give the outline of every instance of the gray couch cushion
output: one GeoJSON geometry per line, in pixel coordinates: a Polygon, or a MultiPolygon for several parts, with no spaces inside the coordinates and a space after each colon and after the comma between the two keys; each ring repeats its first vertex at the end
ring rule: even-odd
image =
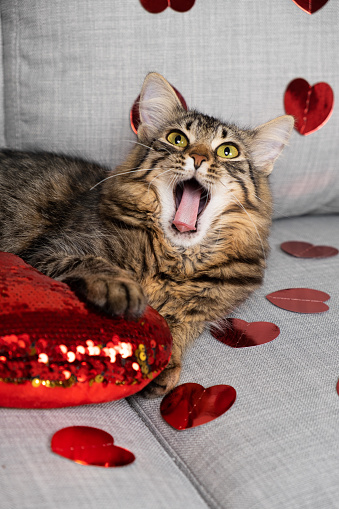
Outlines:
{"type": "MultiPolygon", "coordinates": [[[[197,1],[192,9],[185,13],[179,13],[169,8],[161,14],[152,14],[146,11],[138,0],[115,2],[108,0],[56,0],[52,2],[33,0],[26,2],[3,0],[1,4],[4,42],[6,136],[8,147],[35,148],[80,154],[112,166],[121,161],[135,139],[129,125],[129,113],[146,73],[152,70],[162,73],[183,95],[189,105],[210,114],[243,124],[254,126],[284,113],[283,100],[285,89],[291,80],[301,76],[312,84],[325,80],[333,88],[335,95],[339,95],[338,12],[336,2],[330,1],[312,17],[300,9],[292,0],[252,2],[197,1]]],[[[278,163],[272,177],[277,217],[317,211],[334,212],[339,210],[339,173],[337,168],[339,157],[339,109],[335,108],[331,119],[320,131],[304,137],[294,132],[290,146],[278,163]]]]}
{"type": "Polygon", "coordinates": [[[304,260],[292,258],[279,249],[281,241],[295,239],[339,246],[332,237],[337,231],[337,216],[288,219],[275,221],[271,238],[272,249],[265,285],[234,315],[247,321],[270,320],[280,326],[281,334],[272,342],[256,347],[233,349],[212,338],[208,332],[204,333],[185,357],[181,382],[198,382],[206,387],[216,384],[230,384],[237,390],[237,400],[227,413],[208,424],[181,432],[173,429],[160,417],[160,399],[149,401],[138,395],[119,402],[55,410],[27,410],[1,409],[1,445],[0,480],[1,506],[7,509],[75,509],[113,508],[129,509],[137,505],[146,509],[194,509],[206,507],[229,509],[337,509],[339,497],[338,473],[339,469],[338,438],[339,397],[336,391],[336,384],[339,377],[338,324],[339,289],[336,279],[338,272],[339,256],[321,260],[304,260]],[[113,434],[116,444],[130,449],[137,456],[134,464],[118,469],[108,469],[81,466],[49,452],[50,438],[57,429],[72,425],[87,425],[101,428],[113,434]],[[264,298],[271,291],[295,286],[310,287],[328,292],[330,310],[322,314],[306,315],[288,312],[274,306],[264,298]]]}
{"type": "Polygon", "coordinates": [[[28,410],[0,409],[1,424],[0,439],[1,447],[0,478],[1,508],[6,509],[130,509],[136,506],[147,509],[158,509],[163,507],[207,509],[207,505],[186,476],[178,467],[168,451],[164,450],[156,438],[125,400],[106,404],[51,410],[28,410]],[[50,449],[50,442],[54,433],[60,429],[72,425],[94,426],[111,433],[117,446],[128,448],[137,456],[134,463],[126,467],[106,468],[80,465],[52,453],[50,449]]]}

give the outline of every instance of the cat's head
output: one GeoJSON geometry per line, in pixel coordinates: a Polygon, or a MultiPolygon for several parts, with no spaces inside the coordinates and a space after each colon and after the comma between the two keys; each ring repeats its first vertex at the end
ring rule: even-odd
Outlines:
{"type": "Polygon", "coordinates": [[[288,140],[293,126],[293,116],[282,116],[254,129],[245,130],[194,111],[185,111],[172,86],[158,73],[151,73],[146,77],[141,91],[139,109],[141,122],[138,131],[138,140],[149,148],[141,166],[148,169],[147,179],[158,195],[161,207],[161,223],[163,231],[170,242],[176,246],[189,247],[197,244],[207,237],[210,231],[217,229],[228,221],[227,215],[235,211],[248,216],[270,215],[270,196],[267,179],[273,168],[274,163],[288,140]]]}

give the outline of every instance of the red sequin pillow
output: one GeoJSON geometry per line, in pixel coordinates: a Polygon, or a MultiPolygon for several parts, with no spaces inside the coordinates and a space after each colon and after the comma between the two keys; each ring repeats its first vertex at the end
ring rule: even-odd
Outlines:
{"type": "Polygon", "coordinates": [[[58,407],[105,402],[129,396],[141,390],[165,368],[171,353],[172,340],[166,321],[150,306],[138,321],[127,321],[123,318],[112,318],[91,310],[75,296],[68,286],[45,276],[11,253],[0,253],[0,406],[30,408],[58,407]]]}

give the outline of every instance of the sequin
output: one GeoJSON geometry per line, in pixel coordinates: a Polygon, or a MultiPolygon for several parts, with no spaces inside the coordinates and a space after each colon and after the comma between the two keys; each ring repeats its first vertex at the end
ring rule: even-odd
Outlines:
{"type": "Polygon", "coordinates": [[[67,356],[68,362],[72,363],[73,362],[75,361],[76,357],[75,353],[71,351],[69,351],[68,353],[67,351],[67,356]]]}
{"type": "Polygon", "coordinates": [[[133,351],[132,350],[132,346],[130,343],[126,343],[122,342],[119,341],[117,347],[116,346],[117,353],[119,353],[120,354],[122,358],[127,358],[131,356],[132,356],[133,351]]]}
{"type": "Polygon", "coordinates": [[[97,346],[88,346],[87,349],[89,355],[91,356],[95,356],[100,355],[101,351],[99,347],[97,346]]]}
{"type": "Polygon", "coordinates": [[[116,350],[113,348],[108,348],[106,347],[102,349],[103,354],[110,358],[110,362],[113,363],[115,362],[116,358],[116,350]]]}
{"type": "Polygon", "coordinates": [[[47,364],[48,362],[48,358],[47,354],[43,353],[40,353],[38,357],[38,362],[44,363],[47,364]]]}

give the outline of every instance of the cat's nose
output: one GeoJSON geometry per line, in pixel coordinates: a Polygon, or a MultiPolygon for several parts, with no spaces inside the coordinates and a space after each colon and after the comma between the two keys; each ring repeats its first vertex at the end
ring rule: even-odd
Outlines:
{"type": "Polygon", "coordinates": [[[204,155],[194,153],[189,156],[192,157],[194,161],[194,165],[195,169],[198,169],[201,165],[203,161],[207,161],[207,157],[204,155]]]}

